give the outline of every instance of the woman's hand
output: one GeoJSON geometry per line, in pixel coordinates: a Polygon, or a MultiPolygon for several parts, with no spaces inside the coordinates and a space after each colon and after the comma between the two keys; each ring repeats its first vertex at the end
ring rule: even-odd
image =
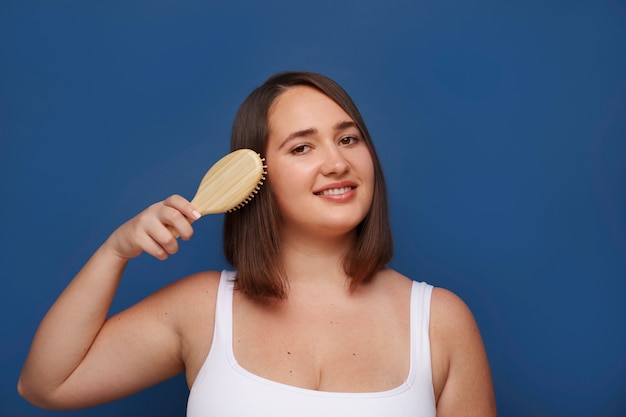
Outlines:
{"type": "Polygon", "coordinates": [[[145,252],[163,261],[178,251],[178,243],[176,238],[173,234],[173,230],[184,240],[190,239],[194,232],[191,223],[200,218],[200,214],[189,201],[178,195],[173,195],[165,200],[154,204],[118,228],[105,243],[111,249],[121,258],[128,259],[136,257],[145,252]]]}

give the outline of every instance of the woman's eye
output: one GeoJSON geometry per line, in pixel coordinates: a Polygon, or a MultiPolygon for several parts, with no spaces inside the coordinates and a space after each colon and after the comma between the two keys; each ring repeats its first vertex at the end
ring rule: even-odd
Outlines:
{"type": "Polygon", "coordinates": [[[308,152],[308,150],[311,148],[307,145],[303,145],[305,144],[297,146],[291,150],[291,153],[294,154],[302,154],[308,152]]]}
{"type": "Polygon", "coordinates": [[[355,143],[358,142],[358,138],[354,136],[345,136],[340,139],[340,143],[343,145],[350,145],[355,143]]]}

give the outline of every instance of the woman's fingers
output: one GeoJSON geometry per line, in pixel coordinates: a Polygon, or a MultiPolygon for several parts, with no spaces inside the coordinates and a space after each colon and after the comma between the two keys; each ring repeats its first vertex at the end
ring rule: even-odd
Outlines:
{"type": "Polygon", "coordinates": [[[190,239],[193,234],[192,222],[198,219],[200,215],[189,201],[180,196],[174,195],[163,201],[152,205],[125,224],[115,232],[112,240],[120,256],[127,258],[133,258],[144,252],[162,260],[167,259],[169,255],[175,254],[179,247],[177,240],[178,235],[185,240],[190,239]]]}
{"type": "Polygon", "coordinates": [[[201,215],[191,203],[187,200],[179,195],[172,195],[162,202],[164,205],[175,209],[184,215],[191,222],[200,219],[201,215]]]}
{"type": "Polygon", "coordinates": [[[149,236],[146,236],[146,240],[141,246],[144,252],[160,260],[165,260],[172,254],[177,253],[177,244],[173,238],[174,244],[170,243],[165,245],[156,240],[149,236]],[[166,247],[170,247],[167,250],[166,247]]]}
{"type": "Polygon", "coordinates": [[[180,237],[184,240],[189,240],[192,236],[194,231],[191,223],[200,218],[200,214],[187,200],[177,195],[175,195],[170,197],[163,202],[163,223],[167,225],[171,233],[175,237],[180,237]]]}

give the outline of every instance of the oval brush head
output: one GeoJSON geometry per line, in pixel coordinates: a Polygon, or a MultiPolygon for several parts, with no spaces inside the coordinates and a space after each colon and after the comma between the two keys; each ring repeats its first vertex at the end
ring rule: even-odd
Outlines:
{"type": "Polygon", "coordinates": [[[239,149],[223,157],[209,169],[202,179],[195,195],[191,202],[202,215],[228,212],[241,208],[251,200],[258,191],[263,183],[266,174],[264,160],[255,152],[249,149],[239,149]]]}
{"type": "MultiPolygon", "coordinates": [[[[241,208],[249,202],[258,192],[265,179],[266,172],[264,162],[260,155],[249,149],[239,149],[224,156],[211,167],[203,177],[191,202],[202,215],[230,212],[241,208]]],[[[176,231],[170,228],[173,235],[178,238],[176,231]]]]}

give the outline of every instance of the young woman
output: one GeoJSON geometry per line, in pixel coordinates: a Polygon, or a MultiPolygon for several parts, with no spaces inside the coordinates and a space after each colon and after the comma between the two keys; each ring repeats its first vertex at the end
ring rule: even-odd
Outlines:
{"type": "Polygon", "coordinates": [[[107,319],[109,307],[128,261],[144,252],[163,260],[178,251],[178,244],[168,228],[174,228],[184,240],[193,236],[192,222],[200,216],[190,202],[177,195],[155,204],[116,230],[100,247],[47,313],[35,336],[18,385],[19,392],[36,406],[59,409],[88,407],[119,399],[185,371],[190,391],[187,416],[392,416],[495,416],[495,401],[487,358],[476,323],[466,305],[450,291],[414,281],[384,266],[391,259],[392,247],[382,169],[363,120],[348,94],[331,80],[317,73],[290,72],[274,75],[244,101],[234,121],[231,149],[250,148],[266,156],[268,179],[258,195],[242,209],[225,216],[224,250],[235,271],[203,272],[178,280],[128,309],[107,319]]]}

